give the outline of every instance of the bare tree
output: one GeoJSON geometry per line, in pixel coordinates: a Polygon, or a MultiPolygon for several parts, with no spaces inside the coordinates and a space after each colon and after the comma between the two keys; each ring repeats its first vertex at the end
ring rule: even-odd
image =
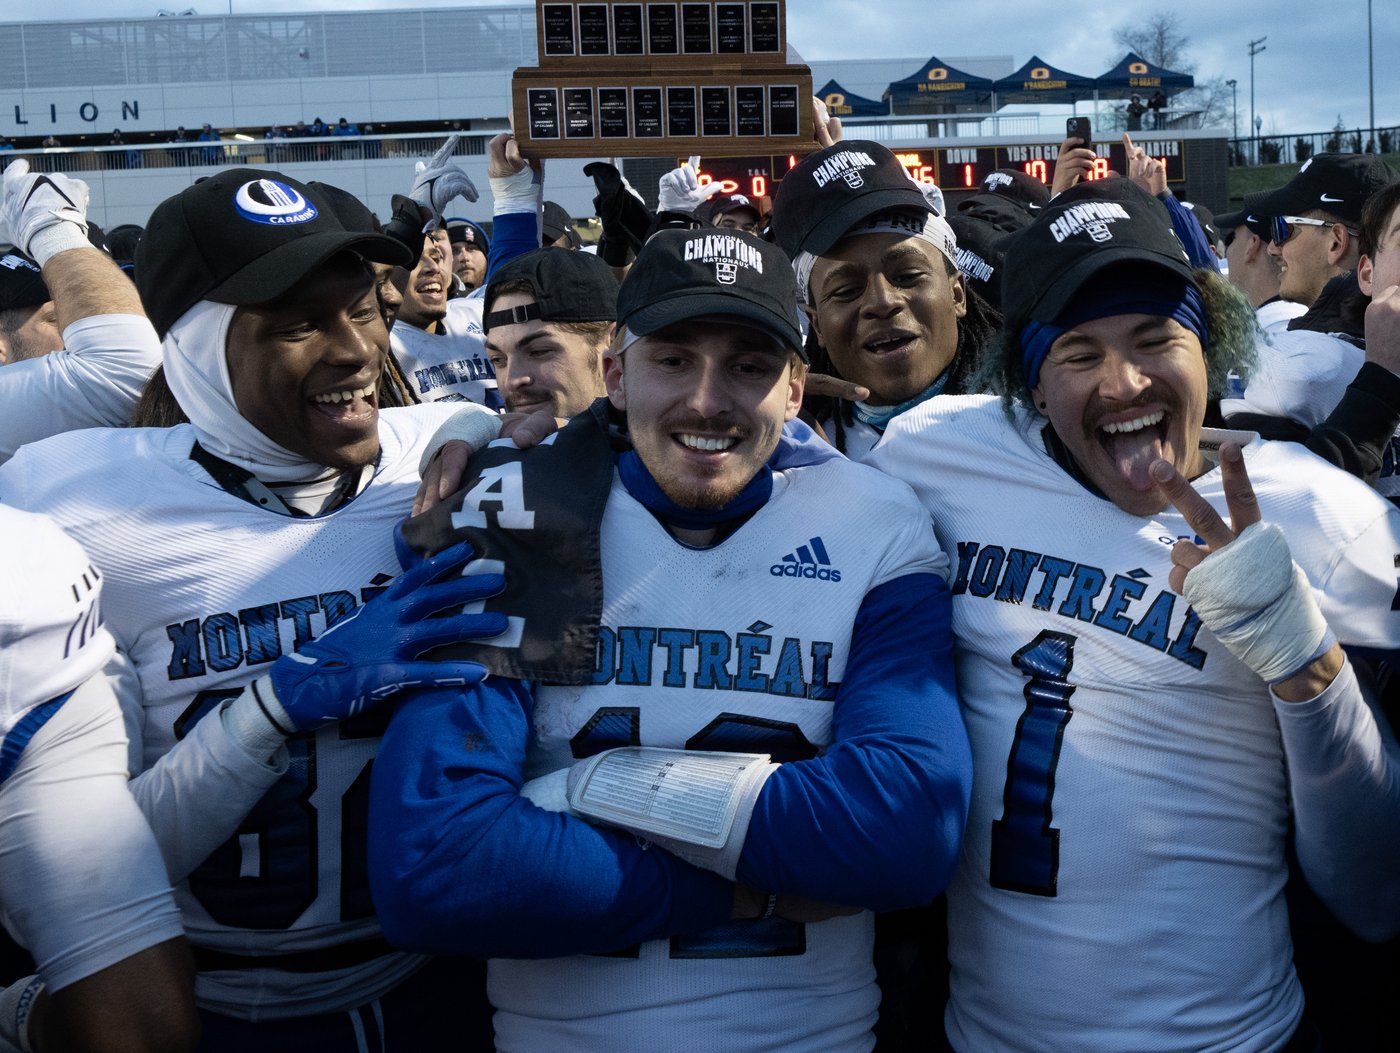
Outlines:
{"type": "MultiPolygon", "coordinates": [[[[1190,38],[1184,33],[1179,16],[1173,13],[1158,13],[1142,25],[1121,27],[1114,31],[1114,43],[1135,53],[1152,64],[1180,73],[1195,74],[1198,67],[1189,57],[1190,38]]],[[[1232,118],[1230,91],[1222,76],[1206,79],[1198,78],[1194,88],[1177,96],[1173,108],[1200,111],[1202,125],[1228,127],[1232,118]]],[[[1116,61],[1122,56],[1115,54],[1110,61],[1116,61]]]]}
{"type": "Polygon", "coordinates": [[[1153,16],[1145,25],[1133,27],[1121,27],[1114,32],[1114,40],[1118,45],[1136,53],[1142,58],[1155,65],[1178,72],[1194,73],[1197,65],[1187,59],[1187,50],[1191,40],[1183,34],[1179,17],[1173,13],[1162,13],[1153,16]]]}

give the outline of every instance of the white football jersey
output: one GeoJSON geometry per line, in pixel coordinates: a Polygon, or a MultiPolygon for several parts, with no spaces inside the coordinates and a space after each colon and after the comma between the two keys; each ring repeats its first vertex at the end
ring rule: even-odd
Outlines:
{"type": "Polygon", "coordinates": [[[1319,425],[1335,408],[1364,361],[1365,351],[1351,342],[1331,335],[1308,330],[1274,331],[1259,345],[1257,367],[1238,396],[1221,399],[1221,411],[1227,418],[1238,413],[1253,413],[1292,419],[1309,428],[1319,425]]]}
{"type": "MultiPolygon", "coordinates": [[[[679,543],[615,480],[602,523],[604,599],[597,671],[590,685],[538,687],[526,778],[556,771],[606,748],[629,744],[771,753],[777,761],[806,758],[831,742],[832,699],[843,676],[856,613],[872,587],[914,573],[946,574],[947,561],[937,549],[925,515],[905,488],[845,459],[777,474],[771,499],[739,530],[715,547],[697,550],[679,543]]],[[[498,1048],[505,1053],[551,1049],[689,1051],[699,1040],[707,1053],[750,1051],[868,1051],[878,1000],[872,963],[872,915],[867,912],[806,925],[775,918],[647,943],[618,955],[490,962],[498,1048]]]]}
{"type": "Polygon", "coordinates": [[[102,577],[80,547],[49,518],[0,505],[0,579],[5,585],[0,590],[0,739],[9,733],[19,719],[36,706],[69,693],[102,670],[114,651],[112,638],[103,623],[100,599],[102,577]]]}
{"type": "MultiPolygon", "coordinates": [[[[46,511],[86,548],[103,576],[105,617],[138,687],[119,687],[124,704],[139,703],[144,770],[169,754],[167,761],[132,783],[161,844],[189,838],[205,812],[246,791],[234,779],[253,779],[262,768],[246,757],[242,772],[229,770],[241,751],[223,735],[217,713],[183,751],[170,750],[280,655],[292,651],[356,609],[399,572],[391,531],[410,509],[416,487],[419,446],[456,408],[449,405],[384,411],[381,415],[381,459],[370,485],[347,505],[315,518],[295,518],[265,510],[222,490],[188,457],[195,437],[189,428],[88,431],[26,446],[0,473],[2,500],[46,511]]],[[[189,938],[200,949],[242,955],[277,955],[347,946],[378,937],[363,859],[369,770],[387,714],[378,712],[289,739],[290,766],[255,805],[238,830],[176,889],[189,938]]],[[[231,1015],[259,1019],[333,1011],[360,1005],[393,987],[422,963],[420,955],[374,954],[358,964],[316,972],[232,968],[200,973],[200,1004],[231,1015]]]]}
{"type": "Polygon", "coordinates": [[[495,370],[485,350],[482,326],[482,296],[473,295],[448,301],[446,315],[441,323],[443,334],[430,334],[401,320],[395,322],[390,334],[392,354],[421,402],[442,400],[469,401],[497,410],[503,405],[498,393],[495,370]]]}
{"type": "MultiPolygon", "coordinates": [[[[955,562],[953,614],[960,698],[973,750],[974,790],[962,861],[948,893],[953,993],[947,1016],[950,1041],[960,1053],[1208,1050],[1259,1053],[1276,1049],[1298,1024],[1303,998],[1292,969],[1284,883],[1290,794],[1274,705],[1263,682],[1224,650],[1167,582],[1172,544],[1194,534],[1174,508],[1152,517],[1132,517],[1076,482],[1045,452],[1040,421],[1019,410],[1012,425],[994,397],[938,397],[895,420],[868,462],[910,483],[934,517],[938,538],[955,562]]],[[[1400,641],[1400,615],[1391,611],[1400,538],[1395,513],[1362,484],[1290,444],[1253,441],[1244,451],[1265,520],[1280,525],[1342,642],[1392,648],[1400,641]]],[[[1226,517],[1220,474],[1213,468],[1192,484],[1226,517]]]]}

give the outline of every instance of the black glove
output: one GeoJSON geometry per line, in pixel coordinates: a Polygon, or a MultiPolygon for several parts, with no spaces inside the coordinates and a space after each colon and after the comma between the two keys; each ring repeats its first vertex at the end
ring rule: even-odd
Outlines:
{"type": "Polygon", "coordinates": [[[383,226],[383,232],[406,245],[413,254],[413,259],[405,266],[410,270],[417,265],[424,246],[424,226],[433,219],[432,211],[405,195],[393,194],[391,201],[393,212],[389,222],[383,226]]]}
{"type": "Polygon", "coordinates": [[[644,242],[652,224],[652,215],[638,192],[628,184],[616,167],[604,162],[593,162],[583,168],[584,174],[593,178],[598,192],[593,201],[595,211],[602,223],[603,229],[599,247],[599,256],[612,266],[619,267],[628,263],[629,254],[635,254],[644,242]]]}

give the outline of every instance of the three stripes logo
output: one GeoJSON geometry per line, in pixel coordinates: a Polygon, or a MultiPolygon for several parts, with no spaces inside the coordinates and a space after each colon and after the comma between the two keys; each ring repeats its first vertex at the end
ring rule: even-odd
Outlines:
{"type": "Polygon", "coordinates": [[[841,572],[833,567],[829,556],[821,538],[813,537],[805,544],[798,546],[795,551],[783,556],[781,560],[770,567],[770,573],[774,576],[812,579],[824,581],[839,582],[841,578],[841,572]]]}

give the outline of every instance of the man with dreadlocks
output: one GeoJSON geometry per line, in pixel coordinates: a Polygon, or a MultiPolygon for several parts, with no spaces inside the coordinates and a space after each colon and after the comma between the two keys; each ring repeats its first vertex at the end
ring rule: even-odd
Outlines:
{"type": "Polygon", "coordinates": [[[974,792],[964,851],[948,893],[952,990],[946,1021],[951,1049],[1047,1053],[1227,1049],[1241,1053],[1301,1053],[1317,1048],[1293,965],[1283,891],[1290,843],[1309,882],[1336,917],[1363,938],[1382,940],[1400,930],[1400,782],[1394,736],[1363,695],[1343,645],[1391,653],[1400,641],[1400,614],[1393,610],[1400,515],[1360,481],[1328,467],[1296,445],[1203,428],[1208,396],[1253,357],[1252,311],[1215,270],[1192,270],[1161,204],[1125,179],[1065,190],[1010,244],[1003,273],[1004,336],[987,349],[984,373],[1004,395],[930,399],[896,419],[867,461],[915,487],[957,569],[952,590],[959,696],[973,749],[974,792]]]}
{"type": "Polygon", "coordinates": [[[835,376],[866,388],[870,395],[864,401],[810,397],[805,407],[837,448],[856,458],[876,445],[889,419],[937,393],[964,393],[982,345],[997,330],[998,314],[978,295],[968,289],[956,265],[957,246],[952,230],[890,151],[876,142],[848,139],[808,156],[780,183],[772,219],[776,240],[793,261],[810,324],[809,343],[814,371],[835,376]]]}

